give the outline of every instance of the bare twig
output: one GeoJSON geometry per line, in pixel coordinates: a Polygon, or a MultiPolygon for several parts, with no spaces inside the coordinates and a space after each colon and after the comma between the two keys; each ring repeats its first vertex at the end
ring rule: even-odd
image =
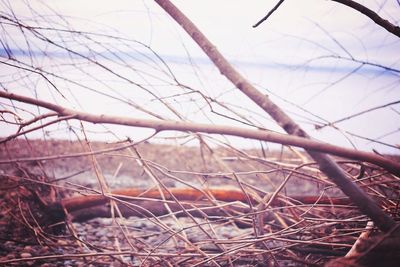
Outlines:
{"type": "Polygon", "coordinates": [[[268,12],[269,13],[254,25],[253,24],[253,28],[259,27],[258,26],[269,18],[279,7],[284,1],[285,0],[279,0],[279,2],[268,12]]]}
{"type": "Polygon", "coordinates": [[[367,113],[373,111],[387,107],[393,105],[399,104],[400,102],[400,101],[392,101],[394,102],[387,103],[383,105],[377,106],[354,114],[347,116],[343,118],[330,123],[326,123],[322,125],[316,125],[316,129],[320,129],[325,127],[327,126],[331,126],[338,123],[342,122],[367,113]]]}

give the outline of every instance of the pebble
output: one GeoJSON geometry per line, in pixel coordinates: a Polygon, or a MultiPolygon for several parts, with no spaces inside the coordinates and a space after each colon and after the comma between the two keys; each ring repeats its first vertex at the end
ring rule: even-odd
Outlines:
{"type": "Polygon", "coordinates": [[[114,233],[110,232],[109,231],[106,235],[107,238],[111,238],[114,237],[114,233]]]}
{"type": "Polygon", "coordinates": [[[32,257],[32,254],[28,252],[24,252],[20,254],[20,257],[23,258],[28,258],[32,257]]]}
{"type": "Polygon", "coordinates": [[[40,255],[43,255],[49,252],[49,247],[47,246],[42,246],[40,249],[40,255]]]}
{"type": "Polygon", "coordinates": [[[12,253],[8,254],[5,258],[7,260],[15,259],[16,257],[16,255],[12,253]]]}
{"type": "Polygon", "coordinates": [[[68,242],[64,240],[60,239],[57,241],[57,244],[61,246],[65,246],[68,245],[68,242]]]}
{"type": "Polygon", "coordinates": [[[108,241],[109,237],[108,239],[106,236],[101,236],[99,240],[100,241],[108,241]]]}
{"type": "MultiPolygon", "coordinates": [[[[126,237],[119,227],[115,227],[111,218],[98,218],[82,223],[72,223],[79,238],[91,245],[78,247],[76,240],[68,237],[68,232],[63,236],[58,239],[55,246],[37,245],[32,245],[22,246],[17,243],[9,241],[4,242],[3,246],[10,252],[0,258],[0,261],[8,259],[23,258],[29,258],[38,255],[51,255],[79,253],[94,253],[98,252],[97,248],[116,250],[115,238],[118,238],[118,243],[121,250],[131,250],[128,240],[134,244],[138,248],[151,249],[156,248],[155,253],[179,253],[187,244],[177,236],[171,237],[171,232],[166,231],[163,227],[149,220],[134,217],[130,217],[119,222],[122,225],[127,227],[128,231],[126,237]]],[[[167,226],[181,236],[188,237],[190,241],[202,248],[202,249],[215,251],[217,247],[209,241],[209,237],[194,224],[193,220],[186,218],[178,218],[179,223],[171,218],[162,218],[162,224],[167,226]],[[180,229],[183,225],[184,230],[180,229]]],[[[69,266],[90,266],[81,259],[77,258],[71,259],[60,259],[54,260],[41,260],[42,266],[36,261],[24,262],[24,265],[48,267],[69,266]]],[[[117,260],[110,257],[92,258],[94,266],[125,266],[126,263],[135,266],[140,265],[140,258],[132,257],[123,254],[122,258],[125,264],[123,264],[117,260]]],[[[246,233],[241,231],[249,231],[229,226],[215,228],[217,238],[227,239],[246,233]]],[[[203,229],[215,237],[203,220],[199,219],[198,222],[203,224],[203,229]]]]}
{"type": "Polygon", "coordinates": [[[16,244],[12,241],[6,241],[4,244],[4,246],[9,247],[11,247],[16,244]]]}

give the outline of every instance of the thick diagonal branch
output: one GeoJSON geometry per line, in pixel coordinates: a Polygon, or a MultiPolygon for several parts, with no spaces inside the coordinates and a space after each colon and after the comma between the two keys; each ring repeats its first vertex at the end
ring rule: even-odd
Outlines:
{"type": "MultiPolygon", "coordinates": [[[[293,120],[265,95],[260,92],[238,72],[232,66],[206,37],[185,15],[168,0],[154,0],[183,28],[210,58],[224,76],[225,76],[239,89],[272,117],[286,132],[290,134],[308,138],[309,137],[293,120]]],[[[386,232],[393,228],[396,224],[394,220],[380,209],[376,203],[363,191],[355,184],[350,181],[343,170],[327,155],[310,150],[307,150],[311,157],[319,164],[320,168],[359,208],[363,213],[370,217],[381,230],[386,232]]]]}

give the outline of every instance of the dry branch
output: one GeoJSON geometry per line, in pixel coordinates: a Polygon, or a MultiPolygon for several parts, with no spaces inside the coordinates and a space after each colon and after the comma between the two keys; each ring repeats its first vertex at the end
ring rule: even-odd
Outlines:
{"type": "MultiPolygon", "coordinates": [[[[110,199],[107,196],[99,194],[90,194],[92,195],[80,196],[61,200],[61,205],[71,212],[81,209],[104,204],[110,199]]],[[[147,190],[135,188],[128,188],[126,189],[121,189],[112,191],[111,196],[121,199],[129,200],[134,197],[156,199],[162,199],[161,196],[160,190],[156,189],[151,190],[147,190]]],[[[162,194],[166,200],[172,200],[171,193],[179,200],[181,201],[185,200],[196,201],[203,199],[206,193],[190,188],[172,188],[168,190],[162,190],[162,194]]],[[[215,189],[208,192],[210,194],[217,200],[222,200],[227,202],[240,201],[245,203],[247,200],[242,191],[234,190],[215,190],[215,189]]]]}
{"type": "Polygon", "coordinates": [[[385,29],[389,32],[397,36],[398,37],[400,37],[400,27],[393,24],[386,20],[381,17],[375,12],[363,5],[351,0],[332,0],[332,1],[340,3],[349,7],[363,14],[368,17],[372,20],[378,25],[385,29]]]}
{"type": "MultiPolygon", "coordinates": [[[[206,194],[220,201],[229,202],[239,201],[244,203],[248,203],[248,196],[250,196],[253,203],[257,203],[257,199],[246,194],[242,191],[238,190],[220,189],[211,189],[205,192],[191,188],[171,188],[162,192],[166,200],[173,200],[171,194],[180,201],[198,201],[206,199],[206,194]]],[[[71,212],[81,209],[104,204],[110,199],[107,195],[97,194],[91,194],[89,195],[79,196],[63,199],[60,203],[65,209],[71,212]]],[[[132,198],[138,198],[161,199],[161,192],[157,189],[147,190],[136,188],[127,188],[123,189],[114,190],[108,195],[110,196],[126,200],[132,200],[132,198]]],[[[350,205],[349,199],[343,198],[333,198],[313,196],[295,196],[290,198],[299,203],[308,204],[312,204],[316,203],[321,204],[350,205]]],[[[281,199],[277,198],[273,200],[274,205],[285,203],[281,199]]]]}
{"type": "MultiPolygon", "coordinates": [[[[141,217],[149,217],[167,215],[172,212],[179,216],[186,216],[181,206],[191,215],[196,217],[213,216],[217,216],[229,219],[229,214],[248,214],[252,212],[257,212],[250,207],[258,203],[260,196],[251,196],[240,190],[216,188],[205,191],[198,190],[191,188],[170,188],[161,192],[157,189],[148,190],[137,188],[128,188],[115,190],[108,194],[90,194],[81,196],[77,196],[63,199],[59,202],[53,203],[49,209],[56,211],[61,209],[59,207],[71,214],[74,221],[85,221],[97,217],[111,217],[110,206],[106,205],[111,199],[119,203],[119,207],[124,217],[134,216],[141,217]],[[213,204],[208,200],[211,198],[226,203],[220,206],[213,204]],[[247,204],[249,200],[253,204],[251,205],[238,205],[234,203],[240,202],[247,204]],[[175,200],[179,201],[180,205],[176,204],[175,200]],[[164,206],[168,204],[168,209],[164,206]]],[[[295,205],[301,204],[312,205],[324,205],[347,206],[352,202],[347,198],[336,198],[313,196],[293,196],[289,198],[283,197],[275,197],[270,205],[282,207],[292,203],[295,205]]],[[[264,219],[269,220],[274,217],[272,213],[263,214],[264,219]]],[[[236,222],[245,227],[249,227],[252,225],[239,220],[236,222]]]]}
{"type": "MultiPolygon", "coordinates": [[[[281,134],[265,130],[258,130],[241,128],[237,127],[174,121],[164,120],[151,120],[105,115],[96,115],[73,110],[41,100],[2,91],[0,91],[0,97],[6,98],[46,108],[56,112],[62,117],[69,119],[75,119],[93,123],[117,124],[137,127],[152,128],[157,132],[170,130],[196,132],[236,136],[253,139],[260,140],[298,147],[314,151],[323,152],[342,157],[357,160],[369,162],[375,164],[400,177],[400,164],[382,156],[377,154],[350,149],[316,141],[306,138],[281,134]]],[[[67,155],[56,155],[58,156],[39,157],[24,159],[6,160],[0,161],[0,164],[25,161],[47,160],[70,157],[67,155]]]]}
{"type": "MultiPolygon", "coordinates": [[[[307,138],[310,138],[306,132],[302,129],[278,106],[270,100],[268,96],[263,94],[259,91],[232,66],[216,48],[196,26],[177,8],[169,0],[155,0],[192,38],[209,57],[224,76],[228,79],[241,91],[267,113],[289,134],[307,138]]],[[[381,230],[385,232],[389,231],[397,224],[394,220],[379,208],[372,198],[363,191],[355,184],[350,181],[343,170],[327,155],[308,149],[307,152],[318,164],[321,170],[355,203],[364,214],[368,215],[381,230]]]]}
{"type": "Polygon", "coordinates": [[[259,27],[258,26],[269,18],[279,7],[284,1],[285,0],[279,0],[279,2],[268,12],[266,16],[265,16],[254,25],[253,24],[253,28],[259,27]]]}
{"type": "MultiPolygon", "coordinates": [[[[378,14],[372,10],[361,4],[351,0],[331,0],[333,1],[344,5],[353,9],[366,16],[376,23],[378,25],[385,29],[387,31],[393,34],[398,37],[400,37],[400,27],[398,26],[393,24],[387,20],[383,18],[378,14]]],[[[268,12],[269,13],[254,25],[253,26],[254,28],[258,26],[270,17],[279,7],[284,1],[285,0],[281,0],[268,12]]]]}

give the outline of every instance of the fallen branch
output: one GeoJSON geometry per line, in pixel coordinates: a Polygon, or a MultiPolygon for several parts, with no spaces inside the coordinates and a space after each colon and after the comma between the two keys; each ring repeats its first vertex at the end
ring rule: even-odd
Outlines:
{"type": "MultiPolygon", "coordinates": [[[[400,164],[382,156],[374,153],[345,148],[301,137],[287,135],[265,130],[258,130],[241,128],[237,127],[185,122],[162,120],[152,120],[104,115],[97,115],[73,110],[41,100],[2,91],[0,91],[0,97],[6,98],[42,107],[57,112],[60,117],[65,117],[65,119],[75,119],[93,123],[117,124],[138,127],[151,128],[158,132],[170,130],[208,133],[234,136],[277,143],[284,145],[299,147],[309,150],[328,153],[334,155],[346,158],[368,162],[374,164],[383,168],[391,173],[400,177],[400,164]]],[[[68,158],[68,155],[59,155],[55,156],[51,156],[22,159],[4,160],[0,161],[0,164],[5,164],[15,162],[45,160],[64,158],[68,158]]]]}
{"type": "MultiPolygon", "coordinates": [[[[87,208],[99,205],[103,205],[108,202],[110,196],[123,200],[132,200],[132,198],[149,199],[162,199],[161,197],[160,190],[156,189],[148,190],[137,188],[127,188],[123,189],[113,190],[109,195],[95,194],[91,194],[63,199],[60,203],[66,210],[72,212],[80,209],[87,208]]],[[[220,201],[229,202],[239,201],[247,204],[249,198],[255,205],[258,201],[259,197],[244,194],[243,191],[231,189],[210,189],[206,191],[197,190],[192,188],[171,188],[162,192],[166,200],[172,200],[172,193],[179,201],[198,201],[207,199],[207,195],[212,198],[220,201]]],[[[350,205],[351,203],[349,199],[345,198],[332,198],[315,196],[295,196],[290,198],[298,203],[309,204],[315,204],[350,205]]],[[[285,203],[282,199],[277,198],[271,204],[285,203]]]]}
{"type": "Polygon", "coordinates": [[[335,259],[327,263],[326,267],[336,267],[359,266],[398,266],[400,259],[400,242],[399,233],[395,227],[387,233],[383,234],[374,232],[372,222],[368,222],[365,231],[361,233],[359,237],[345,256],[345,257],[335,259]]]}
{"type": "MultiPolygon", "coordinates": [[[[51,210],[64,210],[71,215],[73,221],[84,221],[98,217],[111,217],[110,206],[106,204],[112,199],[116,201],[124,217],[134,216],[141,217],[149,217],[167,215],[172,211],[178,216],[186,216],[187,214],[183,211],[181,205],[190,214],[195,217],[216,216],[229,219],[229,215],[247,214],[251,212],[258,212],[251,209],[252,205],[245,205],[250,201],[255,205],[260,200],[260,196],[246,195],[243,191],[232,189],[224,189],[220,188],[210,189],[206,191],[197,190],[192,188],[171,188],[161,192],[157,189],[147,190],[138,188],[117,189],[108,194],[91,194],[63,199],[59,202],[54,203],[48,208],[51,210]],[[216,205],[208,200],[212,199],[229,204],[216,205]],[[165,206],[163,196],[167,202],[168,210],[165,206]],[[174,202],[175,199],[179,201],[180,205],[174,202]],[[238,201],[244,203],[238,205],[238,201]]],[[[282,197],[275,198],[270,205],[277,206],[282,206],[303,204],[310,205],[325,205],[346,206],[351,205],[351,201],[347,198],[334,198],[315,196],[295,196],[290,198],[282,197]]],[[[234,220],[242,226],[250,227],[251,223],[246,223],[241,220],[234,220]]],[[[274,218],[272,213],[265,213],[263,217],[267,220],[274,218]]]]}
{"type": "MultiPolygon", "coordinates": [[[[133,198],[148,199],[157,199],[162,200],[160,190],[156,189],[151,190],[147,190],[136,188],[129,188],[125,189],[113,190],[110,195],[94,194],[63,199],[60,204],[68,211],[72,212],[80,209],[87,208],[99,205],[103,205],[109,201],[109,196],[116,197],[116,198],[129,201],[133,198]]],[[[206,193],[192,188],[172,188],[168,190],[161,190],[166,200],[172,200],[171,192],[179,201],[199,201],[204,199],[206,193]]],[[[248,200],[242,191],[234,190],[225,190],[213,189],[208,192],[213,198],[227,202],[239,201],[245,203],[248,200]]]]}

